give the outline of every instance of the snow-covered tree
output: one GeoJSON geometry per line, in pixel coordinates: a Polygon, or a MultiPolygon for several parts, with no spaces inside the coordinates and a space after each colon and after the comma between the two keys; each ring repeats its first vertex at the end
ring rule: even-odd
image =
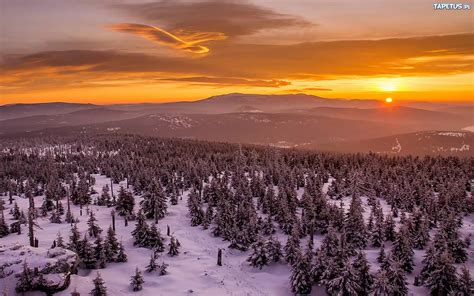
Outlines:
{"type": "Polygon", "coordinates": [[[295,260],[292,268],[292,272],[290,278],[290,282],[291,290],[294,294],[301,295],[306,295],[311,293],[312,287],[312,280],[310,270],[309,261],[301,255],[295,260]]]}
{"type": "Polygon", "coordinates": [[[173,256],[177,256],[179,254],[179,250],[180,244],[178,240],[176,238],[172,237],[171,237],[169,245],[169,249],[168,254],[173,257],[173,256]]]}
{"type": "Polygon", "coordinates": [[[300,241],[298,229],[294,228],[291,235],[289,236],[286,244],[284,248],[285,254],[285,260],[291,265],[293,265],[301,255],[300,241]]]}
{"type": "Polygon", "coordinates": [[[87,223],[88,225],[88,233],[90,237],[97,237],[102,231],[102,230],[98,224],[97,223],[96,224],[97,220],[93,211],[90,211],[90,215],[87,223]]]}
{"type": "Polygon", "coordinates": [[[94,288],[91,290],[90,295],[97,296],[106,296],[107,294],[107,289],[105,285],[105,283],[101,276],[99,272],[98,271],[96,277],[93,281],[94,288]]]}
{"type": "Polygon", "coordinates": [[[457,284],[456,268],[453,265],[453,260],[449,251],[445,250],[440,256],[436,263],[437,263],[433,270],[429,275],[425,282],[426,286],[430,288],[431,295],[447,295],[455,291],[457,284]]]}
{"type": "Polygon", "coordinates": [[[127,256],[125,252],[125,250],[121,241],[119,244],[117,258],[116,257],[116,262],[126,262],[128,261],[127,256]]]}
{"type": "Polygon", "coordinates": [[[146,268],[147,273],[148,272],[152,272],[156,270],[157,269],[156,258],[154,251],[151,255],[149,263],[146,268]]]}
{"type": "Polygon", "coordinates": [[[270,237],[266,243],[266,247],[268,254],[268,259],[274,262],[279,262],[283,257],[282,247],[280,241],[271,236],[270,237]]]}
{"type": "Polygon", "coordinates": [[[133,212],[134,205],[135,203],[133,195],[122,187],[121,186],[119,192],[118,197],[116,203],[116,209],[117,213],[121,216],[128,216],[132,214],[133,212]]]}
{"type": "Polygon", "coordinates": [[[131,278],[130,284],[131,284],[133,292],[134,291],[138,291],[142,290],[142,287],[144,283],[144,280],[140,270],[139,270],[137,266],[135,273],[131,278]]]}
{"type": "Polygon", "coordinates": [[[264,240],[261,238],[251,245],[252,251],[250,255],[247,259],[247,261],[251,266],[256,267],[260,269],[264,266],[268,264],[270,260],[268,252],[267,245],[264,240]]]}
{"type": "Polygon", "coordinates": [[[324,284],[329,295],[358,295],[362,292],[361,288],[358,275],[351,262],[348,260],[344,263],[344,267],[340,271],[334,278],[324,281],[324,284]]]}

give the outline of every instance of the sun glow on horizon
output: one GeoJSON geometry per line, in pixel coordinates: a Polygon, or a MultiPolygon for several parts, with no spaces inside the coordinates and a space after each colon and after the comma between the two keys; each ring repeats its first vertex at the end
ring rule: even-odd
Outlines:
{"type": "Polygon", "coordinates": [[[387,97],[385,100],[385,103],[390,104],[394,101],[393,100],[391,97],[387,97]]]}
{"type": "Polygon", "coordinates": [[[381,82],[378,86],[382,91],[389,92],[397,91],[399,87],[397,82],[393,80],[389,80],[381,82]]]}

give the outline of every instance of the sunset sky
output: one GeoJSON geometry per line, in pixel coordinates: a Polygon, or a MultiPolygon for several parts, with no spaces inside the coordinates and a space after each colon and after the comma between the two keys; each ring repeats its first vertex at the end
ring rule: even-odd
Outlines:
{"type": "Polygon", "coordinates": [[[234,92],[272,94],[306,93],[330,98],[415,100],[430,101],[474,101],[474,9],[458,11],[440,11],[434,9],[432,0],[250,0],[246,1],[210,0],[201,1],[167,0],[162,1],[118,0],[0,0],[0,104],[58,101],[99,103],[157,102],[199,99],[214,95],[234,92]]]}

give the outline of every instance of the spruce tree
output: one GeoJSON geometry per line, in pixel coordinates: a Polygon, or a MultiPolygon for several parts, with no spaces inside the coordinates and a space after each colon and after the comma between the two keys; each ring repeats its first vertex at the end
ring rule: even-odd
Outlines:
{"type": "Polygon", "coordinates": [[[312,282],[310,270],[309,261],[300,254],[299,257],[295,259],[295,261],[292,268],[292,272],[290,278],[290,282],[291,290],[294,294],[301,295],[306,295],[311,293],[312,287],[312,282]]]}
{"type": "Polygon", "coordinates": [[[121,216],[130,216],[133,212],[134,205],[135,203],[133,195],[122,187],[121,186],[119,192],[118,197],[116,203],[116,209],[117,213],[121,216]]]}
{"type": "Polygon", "coordinates": [[[344,229],[346,234],[346,239],[347,241],[353,249],[364,249],[367,245],[367,238],[368,236],[366,227],[364,222],[363,213],[364,212],[360,198],[356,195],[352,197],[352,198],[350,207],[345,219],[344,229]]]}
{"type": "Polygon", "coordinates": [[[156,223],[165,216],[167,211],[166,196],[160,183],[160,182],[155,179],[154,178],[148,187],[145,193],[142,197],[144,198],[140,203],[143,212],[146,218],[150,219],[154,219],[156,223]]]}
{"type": "Polygon", "coordinates": [[[166,275],[168,273],[167,270],[168,264],[167,264],[163,261],[157,268],[159,272],[159,275],[162,276],[166,275]]]}
{"type": "Polygon", "coordinates": [[[458,281],[456,289],[456,292],[453,294],[456,296],[467,296],[474,295],[474,282],[471,277],[469,270],[465,265],[461,269],[461,273],[458,277],[458,281]]]}
{"type": "Polygon", "coordinates": [[[121,243],[120,241],[118,248],[118,252],[116,260],[116,262],[126,262],[128,261],[127,256],[125,252],[122,241],[121,243]]]}
{"type": "Polygon", "coordinates": [[[412,246],[411,238],[409,230],[407,226],[402,226],[396,236],[395,240],[393,244],[392,255],[401,263],[401,267],[407,272],[411,272],[413,269],[413,264],[414,266],[413,260],[414,252],[412,246]]]}
{"type": "Polygon", "coordinates": [[[268,258],[273,262],[280,262],[280,261],[283,257],[282,247],[280,241],[270,236],[270,237],[266,244],[266,248],[268,253],[268,258]]]}
{"type": "Polygon", "coordinates": [[[146,268],[146,271],[150,273],[151,272],[155,271],[157,268],[156,260],[156,256],[154,252],[152,252],[151,257],[149,263],[146,268]]]}
{"type": "Polygon", "coordinates": [[[148,225],[145,220],[145,216],[143,215],[142,211],[139,211],[137,219],[137,221],[135,229],[131,233],[134,239],[134,245],[140,246],[141,247],[145,247],[149,246],[149,240],[148,236],[150,232],[149,229],[148,225]]]}
{"type": "Polygon", "coordinates": [[[138,291],[142,290],[142,285],[144,284],[144,280],[140,271],[137,266],[136,270],[135,275],[132,276],[131,279],[130,283],[133,291],[138,291]]]}
{"type": "Polygon", "coordinates": [[[395,221],[393,220],[393,216],[390,214],[388,214],[385,220],[384,225],[384,234],[385,240],[394,242],[396,234],[395,229],[395,221]]]}
{"type": "Polygon", "coordinates": [[[76,222],[71,229],[71,234],[69,238],[68,249],[79,254],[81,253],[81,245],[82,247],[81,235],[78,229],[77,224],[76,222]]]}
{"type": "Polygon", "coordinates": [[[149,231],[148,236],[148,240],[147,247],[154,249],[160,252],[163,252],[165,248],[164,245],[164,240],[159,230],[156,226],[156,224],[152,224],[149,231]]]}
{"type": "Polygon", "coordinates": [[[293,265],[301,255],[300,242],[299,234],[298,229],[294,228],[291,235],[288,238],[287,242],[284,248],[285,254],[285,260],[291,265],[293,265]]]}
{"type": "Polygon", "coordinates": [[[90,243],[87,239],[85,236],[82,242],[82,253],[80,256],[82,261],[87,269],[94,269],[96,266],[97,259],[95,254],[94,249],[90,243]]]}
{"type": "Polygon", "coordinates": [[[389,295],[398,296],[404,296],[408,294],[407,281],[404,270],[403,269],[401,263],[399,263],[396,259],[394,260],[390,260],[390,265],[388,269],[388,277],[391,289],[391,294],[389,295]]]}
{"type": "Polygon", "coordinates": [[[33,289],[33,273],[26,262],[25,260],[23,264],[23,269],[19,276],[16,286],[16,292],[21,293],[27,292],[33,289]]]}
{"type": "Polygon", "coordinates": [[[324,282],[327,291],[329,295],[359,295],[362,290],[360,285],[359,278],[357,272],[354,268],[348,259],[344,264],[344,266],[337,275],[333,278],[324,282]]]}
{"type": "Polygon", "coordinates": [[[247,263],[248,261],[250,265],[254,267],[258,267],[260,270],[261,268],[269,263],[270,259],[268,255],[268,250],[265,241],[261,238],[251,246],[252,250],[252,252],[248,258],[247,259],[247,263]]]}
{"type": "Polygon", "coordinates": [[[388,272],[384,270],[382,270],[382,271],[378,273],[373,284],[371,293],[369,294],[372,296],[387,296],[392,295],[393,288],[391,284],[389,279],[388,272]]]}
{"type": "Polygon", "coordinates": [[[107,294],[107,288],[105,287],[105,283],[101,276],[99,272],[98,271],[96,277],[93,281],[94,288],[91,290],[90,295],[97,296],[106,296],[107,294]]]}
{"type": "Polygon", "coordinates": [[[441,296],[442,295],[447,295],[453,292],[457,285],[456,269],[453,265],[453,261],[451,255],[448,251],[444,251],[440,256],[434,269],[429,275],[425,282],[426,286],[430,288],[431,295],[441,296]]]}
{"type": "Polygon", "coordinates": [[[370,272],[370,266],[363,251],[359,251],[357,254],[353,264],[357,277],[357,283],[359,284],[360,288],[359,292],[364,295],[368,295],[371,290],[374,281],[373,277],[370,272]]]}
{"type": "Polygon", "coordinates": [[[173,256],[177,256],[179,254],[179,250],[180,244],[178,240],[176,238],[172,237],[171,237],[169,245],[169,249],[168,254],[173,257],[173,256]]]}
{"type": "Polygon", "coordinates": [[[118,252],[119,244],[116,237],[115,232],[110,225],[107,232],[107,234],[104,245],[105,252],[105,256],[106,256],[108,262],[114,262],[117,256],[118,252]]]}
{"type": "Polygon", "coordinates": [[[102,230],[98,224],[97,223],[96,224],[97,220],[93,211],[90,211],[90,215],[87,223],[88,225],[88,232],[90,237],[97,237],[102,231],[102,230]]]}

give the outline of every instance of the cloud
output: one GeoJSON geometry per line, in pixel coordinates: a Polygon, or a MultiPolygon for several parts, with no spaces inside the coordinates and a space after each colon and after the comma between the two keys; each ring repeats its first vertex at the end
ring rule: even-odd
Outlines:
{"type": "Polygon", "coordinates": [[[243,86],[266,87],[279,87],[291,85],[291,83],[287,81],[281,80],[258,80],[238,78],[220,77],[184,77],[180,78],[164,78],[159,80],[171,81],[186,82],[201,84],[204,85],[235,86],[243,86]]]}
{"type": "Polygon", "coordinates": [[[121,24],[116,24],[109,26],[109,28],[116,31],[134,34],[142,37],[146,39],[169,47],[186,51],[197,54],[201,54],[209,52],[209,48],[198,44],[210,41],[221,40],[226,39],[225,34],[217,32],[198,32],[198,33],[182,30],[177,31],[179,35],[176,35],[166,31],[158,27],[140,24],[123,23],[121,24]]]}
{"type": "Polygon", "coordinates": [[[180,29],[193,30],[207,32],[217,31],[222,32],[231,37],[235,36],[248,35],[258,32],[265,29],[277,29],[282,28],[308,26],[313,24],[299,17],[286,14],[277,13],[270,9],[247,3],[241,1],[215,0],[186,2],[178,0],[165,0],[147,3],[131,4],[121,4],[114,6],[124,11],[147,22],[162,25],[173,29],[180,29]]]}
{"type": "Polygon", "coordinates": [[[283,85],[290,80],[305,80],[312,81],[360,77],[415,76],[436,76],[467,73],[472,73],[474,57],[473,46],[474,34],[451,35],[377,40],[356,40],[306,43],[287,45],[263,45],[232,43],[228,44],[218,43],[213,44],[212,51],[198,59],[177,56],[171,57],[126,52],[87,50],[49,51],[21,56],[4,56],[0,65],[0,85],[7,87],[25,81],[21,86],[25,89],[38,86],[46,78],[48,86],[63,86],[68,84],[85,83],[86,80],[97,81],[127,77],[137,77],[158,83],[162,79],[177,77],[183,82],[222,85],[244,86],[249,85],[283,85]]]}
{"type": "Polygon", "coordinates": [[[323,91],[332,91],[332,89],[328,88],[312,87],[308,87],[310,88],[303,88],[291,89],[283,90],[283,92],[288,93],[297,93],[306,92],[323,91]]]}

